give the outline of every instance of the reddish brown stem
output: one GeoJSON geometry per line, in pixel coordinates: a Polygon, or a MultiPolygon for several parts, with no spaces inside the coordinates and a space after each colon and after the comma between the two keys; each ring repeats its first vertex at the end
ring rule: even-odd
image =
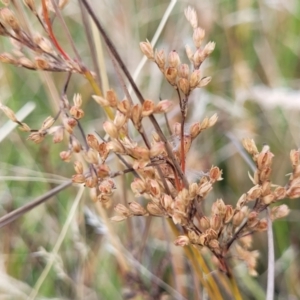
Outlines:
{"type": "Polygon", "coordinates": [[[47,25],[48,31],[49,36],[53,43],[57,49],[66,60],[70,60],[70,58],[69,57],[61,47],[58,42],[54,35],[52,28],[52,26],[49,17],[48,10],[46,4],[46,0],[42,0],[42,5],[43,17],[47,25]]]}

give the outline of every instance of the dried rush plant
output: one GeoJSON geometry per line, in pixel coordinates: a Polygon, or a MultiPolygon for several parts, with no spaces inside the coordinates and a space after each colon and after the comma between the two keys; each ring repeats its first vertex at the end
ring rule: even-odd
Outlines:
{"type": "MultiPolygon", "coordinates": [[[[256,259],[259,252],[250,250],[253,233],[267,230],[267,219],[261,214],[268,209],[271,221],[287,216],[289,210],[286,205],[269,206],[285,198],[298,198],[300,194],[300,171],[299,150],[291,150],[292,174],[284,187],[272,183],[271,176],[273,155],[268,146],[258,150],[253,139],[243,139],[243,146],[255,162],[256,168],[252,177],[253,187],[242,195],[237,201],[235,207],[226,204],[226,200],[216,199],[208,213],[203,210],[203,203],[217,181],[222,180],[222,171],[215,165],[197,182],[187,182],[185,162],[191,145],[201,132],[214,126],[217,121],[217,114],[185,127],[190,95],[194,89],[205,87],[210,81],[210,77],[201,77],[200,67],[204,60],[211,54],[215,47],[215,43],[210,42],[203,46],[205,31],[199,27],[195,10],[189,7],[185,10],[185,15],[193,30],[193,49],[186,47],[186,53],[191,65],[181,63],[179,56],[176,51],[171,51],[167,56],[163,50],[155,50],[148,41],[140,43],[141,50],[146,57],[155,63],[165,78],[176,91],[181,114],[181,122],[174,125],[173,132],[179,142],[177,148],[168,142],[155,118],[155,114],[165,114],[176,105],[173,101],[167,100],[156,102],[144,99],[112,43],[86,0],[80,2],[94,21],[106,44],[125,94],[126,98],[121,101],[113,90],[109,90],[104,97],[99,86],[99,74],[95,74],[85,67],[71,39],[76,59],[72,59],[61,47],[54,35],[50,15],[59,18],[68,33],[60,12],[65,2],[58,4],[54,1],[41,0],[41,15],[32,0],[25,0],[25,4],[41,25],[44,35],[30,32],[22,25],[11,8],[5,7],[0,10],[0,34],[11,39],[13,47],[12,53],[1,53],[0,59],[3,63],[7,63],[33,70],[74,73],[82,74],[89,81],[95,92],[94,99],[106,112],[108,120],[103,123],[103,129],[109,138],[101,140],[94,134],[85,134],[80,122],[84,115],[81,95],[75,94],[71,104],[66,95],[66,91],[70,77],[69,75],[60,100],[60,109],[56,116],[46,118],[39,129],[33,129],[27,124],[18,120],[12,110],[1,103],[0,108],[10,120],[17,123],[22,131],[30,133],[28,139],[36,143],[42,142],[48,135],[52,135],[54,144],[62,142],[66,134],[68,138],[68,149],[60,153],[61,160],[68,163],[75,153],[81,153],[87,165],[78,160],[74,162],[75,174],[70,181],[27,205],[1,218],[1,227],[14,219],[72,183],[85,185],[89,189],[92,201],[99,201],[105,206],[109,204],[115,185],[113,177],[131,172],[136,176],[131,183],[131,189],[137,197],[141,196],[149,201],[145,208],[140,203],[131,200],[127,207],[120,203],[115,205],[116,216],[111,219],[115,221],[120,221],[137,216],[152,216],[166,218],[177,235],[175,245],[185,247],[189,259],[205,271],[207,267],[200,254],[201,249],[208,248],[215,258],[216,267],[232,279],[232,266],[235,261],[242,261],[246,263],[250,274],[256,275],[256,259]],[[116,155],[127,168],[113,173],[106,162],[109,155],[116,155]],[[121,71],[125,74],[141,104],[134,104],[123,80],[121,71]],[[150,120],[155,130],[151,137],[146,134],[142,123],[146,117],[150,120]],[[131,122],[143,142],[137,141],[131,136],[127,126],[131,122]],[[82,137],[76,137],[73,130],[77,127],[82,137]],[[62,124],[54,125],[60,117],[62,124]]],[[[208,284],[198,269],[198,276],[212,299],[221,298],[214,281],[207,279],[208,284]]],[[[232,292],[236,299],[241,298],[233,280],[232,292]]]]}

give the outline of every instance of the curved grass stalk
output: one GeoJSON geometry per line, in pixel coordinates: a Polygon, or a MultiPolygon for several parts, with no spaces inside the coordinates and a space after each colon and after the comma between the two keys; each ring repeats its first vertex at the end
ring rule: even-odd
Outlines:
{"type": "Polygon", "coordinates": [[[53,265],[55,257],[57,254],[63,242],[68,230],[71,223],[76,212],[78,206],[82,197],[84,191],[84,187],[82,186],[81,186],[70,210],[66,221],[59,236],[51,254],[50,258],[45,268],[36,283],[35,286],[32,291],[28,298],[28,300],[34,300],[38,294],[38,293],[40,289],[51,269],[53,265]]]}

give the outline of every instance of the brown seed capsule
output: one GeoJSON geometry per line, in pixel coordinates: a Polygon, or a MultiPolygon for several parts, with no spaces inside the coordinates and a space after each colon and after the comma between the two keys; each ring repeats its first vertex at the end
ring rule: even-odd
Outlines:
{"type": "Polygon", "coordinates": [[[178,67],[180,63],[180,59],[178,53],[174,50],[170,52],[168,56],[168,61],[169,67],[176,68],[178,67]]]}
{"type": "Polygon", "coordinates": [[[154,60],[154,53],[153,48],[151,44],[147,39],[146,42],[140,42],[140,48],[142,52],[148,59],[153,60],[154,60]]]}
{"type": "Polygon", "coordinates": [[[165,58],[165,54],[164,50],[156,50],[155,53],[155,61],[162,72],[163,72],[165,67],[165,63],[166,59],[165,58]]]}
{"type": "Polygon", "coordinates": [[[164,75],[165,75],[166,78],[171,85],[175,85],[176,83],[177,73],[177,69],[173,67],[168,67],[165,71],[164,75]]]}
{"type": "Polygon", "coordinates": [[[73,153],[69,150],[70,151],[64,151],[60,152],[60,158],[64,161],[69,162],[71,158],[72,154],[73,153]]]}
{"type": "Polygon", "coordinates": [[[187,56],[189,60],[193,63],[194,61],[193,57],[194,55],[191,49],[187,44],[185,47],[187,56]]]}
{"type": "Polygon", "coordinates": [[[109,121],[105,121],[103,124],[103,128],[108,135],[112,138],[118,138],[118,131],[117,127],[113,123],[109,121]]]}
{"type": "Polygon", "coordinates": [[[189,82],[187,79],[183,78],[179,78],[178,83],[178,85],[180,89],[184,95],[189,95],[190,91],[190,87],[189,82]]]}
{"type": "Polygon", "coordinates": [[[15,114],[9,107],[5,106],[0,103],[0,108],[10,120],[14,122],[18,122],[17,118],[16,118],[15,114]]]}
{"type": "Polygon", "coordinates": [[[96,169],[97,175],[99,178],[103,178],[108,177],[110,173],[110,169],[109,169],[108,165],[104,164],[102,164],[98,166],[97,167],[96,169]]]}
{"type": "Polygon", "coordinates": [[[117,204],[114,208],[115,211],[119,214],[123,216],[129,217],[131,214],[131,213],[127,207],[122,204],[118,203],[120,204],[117,204]]]}
{"type": "Polygon", "coordinates": [[[27,139],[32,141],[37,144],[41,143],[43,141],[46,134],[46,132],[42,132],[38,131],[37,132],[33,132],[29,135],[27,139]]]}
{"type": "Polygon", "coordinates": [[[135,216],[144,216],[149,215],[147,211],[146,211],[144,207],[143,207],[138,203],[134,201],[133,201],[129,203],[129,207],[132,212],[135,216]]]}
{"type": "Polygon", "coordinates": [[[155,106],[154,102],[151,100],[145,100],[142,106],[142,116],[145,117],[151,115],[153,113],[155,106]]]}
{"type": "Polygon", "coordinates": [[[64,127],[62,126],[58,126],[54,133],[53,134],[53,141],[54,143],[58,143],[62,142],[64,135],[64,127]]]}
{"type": "Polygon", "coordinates": [[[290,155],[290,159],[292,163],[293,168],[294,167],[299,164],[299,152],[300,154],[299,150],[293,150],[295,149],[291,150],[290,155]]]}
{"type": "Polygon", "coordinates": [[[131,105],[129,101],[130,100],[125,99],[120,102],[119,102],[117,107],[119,111],[125,115],[125,116],[129,117],[130,115],[131,109],[131,105]]]}
{"type": "Polygon", "coordinates": [[[141,124],[142,112],[142,108],[137,104],[135,104],[132,109],[131,113],[131,117],[134,124],[137,129],[139,129],[141,124]]]}
{"type": "Polygon", "coordinates": [[[173,102],[169,100],[163,100],[159,102],[154,109],[153,113],[166,113],[170,111],[173,107],[173,102]]]}
{"type": "Polygon", "coordinates": [[[219,181],[221,181],[223,179],[222,176],[222,170],[221,170],[217,167],[213,167],[210,169],[209,176],[212,182],[219,181]]]}
{"type": "Polygon", "coordinates": [[[233,216],[234,212],[233,207],[230,205],[226,205],[226,210],[224,218],[224,224],[226,224],[230,222],[233,216]]]}
{"type": "Polygon", "coordinates": [[[204,232],[208,229],[210,228],[210,223],[209,219],[205,216],[201,217],[201,218],[199,222],[199,226],[202,232],[204,232]]]}
{"type": "Polygon", "coordinates": [[[190,244],[190,241],[188,237],[184,235],[180,236],[178,236],[176,240],[174,242],[175,245],[178,246],[186,246],[190,244]]]}
{"type": "Polygon", "coordinates": [[[189,66],[186,64],[180,64],[178,67],[178,76],[182,78],[188,79],[189,73],[189,66]]]}
{"type": "Polygon", "coordinates": [[[103,107],[110,107],[110,104],[108,100],[100,96],[94,95],[92,95],[92,98],[99,104],[103,107]]]}
{"type": "Polygon", "coordinates": [[[24,4],[34,13],[36,13],[36,10],[34,0],[23,0],[24,4]]]}
{"type": "Polygon", "coordinates": [[[238,211],[233,217],[232,221],[233,225],[237,227],[237,226],[241,225],[241,224],[245,217],[245,213],[242,211],[238,211]]]}
{"type": "Polygon", "coordinates": [[[156,204],[152,202],[151,202],[147,204],[147,209],[150,214],[156,216],[163,216],[164,214],[163,210],[156,204]]]}
{"type": "Polygon", "coordinates": [[[106,94],[106,98],[110,104],[111,107],[117,107],[119,101],[118,100],[116,93],[112,90],[108,90],[106,94]]]}
{"type": "Polygon", "coordinates": [[[82,148],[81,144],[78,139],[73,136],[72,137],[71,141],[72,149],[75,153],[79,153],[80,152],[82,148]]]}
{"type": "Polygon", "coordinates": [[[28,59],[27,57],[23,56],[21,57],[17,60],[17,62],[19,65],[29,69],[34,69],[32,70],[36,69],[35,63],[28,59]]]}
{"type": "Polygon", "coordinates": [[[196,48],[199,48],[200,47],[205,36],[205,30],[201,29],[203,28],[198,27],[194,29],[193,36],[193,41],[196,48]]]}
{"type": "Polygon", "coordinates": [[[0,56],[0,61],[3,63],[17,64],[17,60],[9,53],[1,53],[0,56]]]}
{"type": "Polygon", "coordinates": [[[200,70],[195,70],[191,73],[189,82],[190,86],[191,89],[195,89],[197,87],[201,80],[201,74],[200,70]]]}
{"type": "Polygon", "coordinates": [[[5,25],[12,28],[15,32],[19,32],[20,30],[20,26],[18,20],[13,12],[9,9],[5,7],[1,9],[0,10],[0,18],[4,25],[5,25]]]}
{"type": "Polygon", "coordinates": [[[202,88],[206,86],[211,82],[212,78],[213,77],[207,76],[209,77],[205,77],[201,78],[200,82],[197,86],[197,88],[202,88]]]}
{"type": "Polygon", "coordinates": [[[86,180],[84,175],[82,174],[76,174],[72,176],[72,182],[75,183],[80,184],[85,183],[85,179],[86,180]]]}
{"type": "Polygon", "coordinates": [[[287,205],[283,204],[284,205],[280,205],[276,207],[273,207],[271,210],[271,217],[272,221],[280,218],[286,217],[289,213],[290,210],[289,209],[287,205]]]}
{"type": "Polygon", "coordinates": [[[88,146],[97,151],[98,151],[99,147],[99,143],[96,137],[92,134],[88,134],[86,139],[87,141],[88,146]]]}
{"type": "Polygon", "coordinates": [[[75,161],[74,164],[74,168],[76,173],[78,174],[82,174],[83,172],[83,166],[81,162],[79,161],[75,161]]]}
{"type": "Polygon", "coordinates": [[[185,10],[184,12],[187,19],[193,28],[194,29],[196,29],[198,25],[198,20],[197,15],[195,9],[190,6],[188,6],[185,10]]]}

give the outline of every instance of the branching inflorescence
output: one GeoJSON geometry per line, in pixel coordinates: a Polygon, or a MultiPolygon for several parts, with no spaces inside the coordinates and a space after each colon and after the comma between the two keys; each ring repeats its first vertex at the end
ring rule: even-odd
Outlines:
{"type": "MultiPolygon", "coordinates": [[[[95,134],[85,134],[79,122],[84,116],[81,95],[75,94],[71,105],[64,92],[61,98],[60,110],[56,117],[48,117],[37,131],[32,129],[25,123],[18,121],[13,111],[1,103],[0,109],[13,121],[19,124],[21,130],[30,132],[28,139],[36,143],[42,142],[47,135],[52,135],[54,143],[62,142],[66,134],[68,138],[68,149],[60,153],[62,161],[70,161],[74,153],[81,153],[87,164],[78,161],[74,162],[75,175],[71,179],[76,184],[83,184],[90,189],[91,198],[105,205],[109,204],[115,185],[113,178],[131,171],[136,176],[131,184],[131,188],[136,197],[142,196],[149,201],[145,207],[133,200],[126,206],[120,203],[115,205],[116,216],[111,219],[115,221],[121,221],[134,216],[155,216],[169,219],[182,228],[184,234],[177,237],[174,244],[181,246],[191,245],[197,248],[207,247],[216,257],[221,271],[231,274],[227,257],[234,257],[246,262],[250,273],[255,275],[256,258],[259,252],[250,250],[253,233],[267,230],[267,221],[261,214],[268,206],[285,198],[296,198],[300,196],[300,172],[299,151],[293,150],[290,154],[293,170],[288,183],[284,186],[273,185],[270,178],[273,155],[268,146],[264,146],[260,152],[252,139],[243,140],[244,147],[251,156],[256,165],[256,170],[252,178],[253,187],[239,198],[235,207],[225,204],[224,200],[218,199],[213,203],[209,215],[202,211],[202,204],[216,182],[222,180],[222,171],[215,165],[197,182],[189,183],[185,176],[185,162],[191,146],[201,132],[215,125],[217,121],[217,114],[192,124],[187,130],[185,122],[187,115],[190,94],[194,89],[205,87],[210,81],[211,77],[201,77],[200,66],[215,48],[215,43],[211,42],[202,47],[205,31],[199,27],[195,10],[190,7],[184,12],[193,29],[194,51],[187,45],[186,53],[191,65],[181,63],[177,51],[172,51],[166,56],[164,50],[155,50],[148,41],[139,44],[144,55],[156,64],[168,82],[177,92],[182,122],[174,124],[173,133],[180,145],[175,147],[167,141],[155,119],[155,114],[165,114],[176,105],[168,99],[157,102],[150,100],[143,100],[141,104],[134,104],[130,98],[120,100],[113,90],[107,91],[105,97],[98,92],[93,97],[96,102],[108,112],[109,119],[103,123],[103,129],[109,139],[101,141],[95,134]],[[112,172],[107,162],[108,155],[117,155],[125,165],[127,169],[112,172]],[[148,117],[154,125],[155,130],[150,138],[144,130],[142,121],[148,117]],[[129,121],[133,124],[144,143],[134,140],[128,129],[129,121]],[[84,143],[74,135],[74,127],[79,127],[84,143]],[[59,115],[62,119],[62,124],[53,126],[59,115]]],[[[0,61],[35,70],[74,72],[82,74],[91,80],[91,72],[86,69],[80,61],[71,59],[58,45],[54,36],[47,16],[49,8],[43,0],[43,21],[30,1],[25,1],[30,10],[36,15],[49,39],[40,35],[32,35],[21,28],[17,19],[9,8],[1,8],[0,13],[0,34],[11,38],[15,47],[13,54],[5,53],[0,55],[0,61]],[[24,55],[26,49],[34,60],[24,55]]],[[[287,216],[289,209],[285,204],[271,208],[271,220],[287,216]]]]}

